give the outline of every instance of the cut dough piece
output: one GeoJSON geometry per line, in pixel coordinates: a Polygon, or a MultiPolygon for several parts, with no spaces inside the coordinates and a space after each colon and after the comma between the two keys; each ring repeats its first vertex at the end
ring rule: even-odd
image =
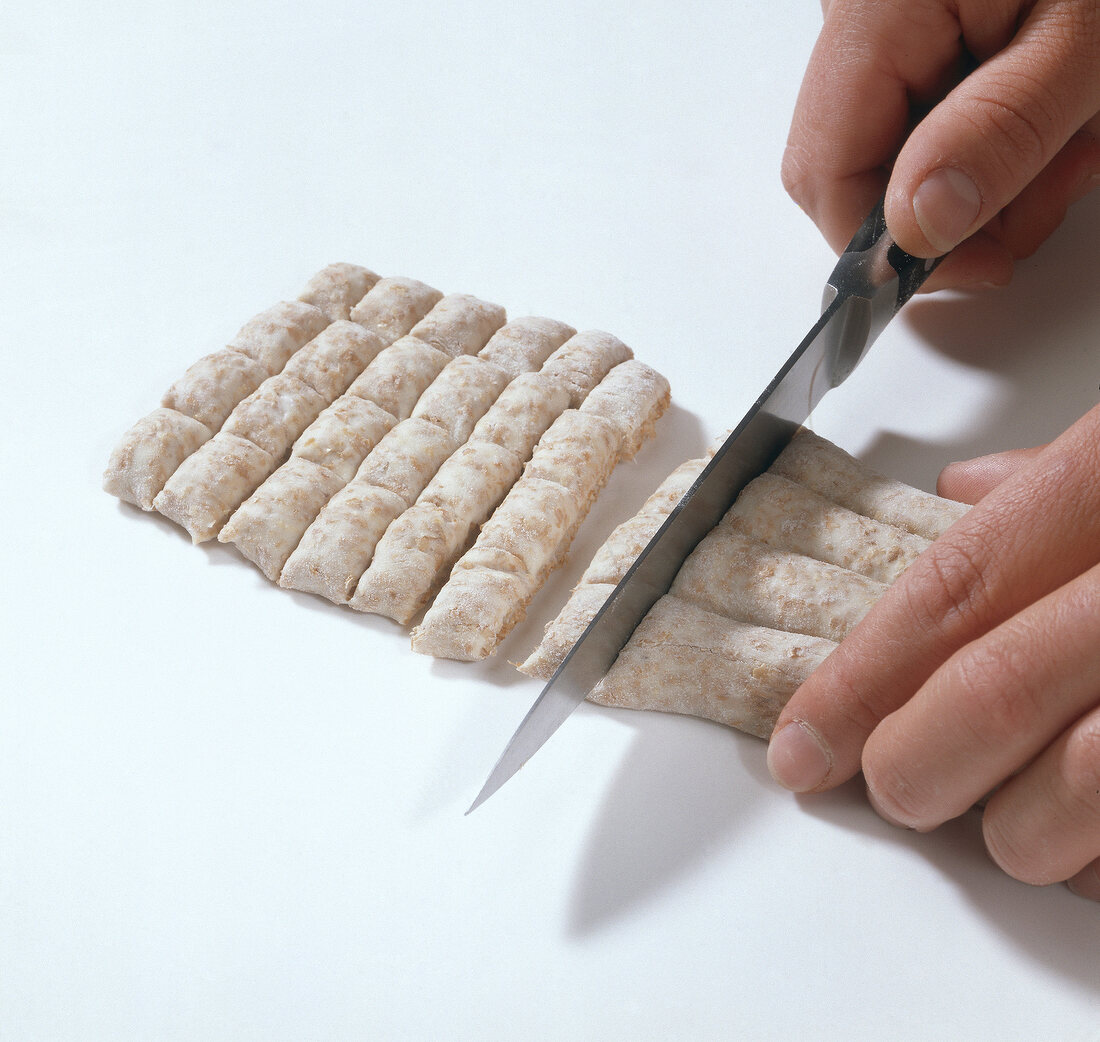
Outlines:
{"type": "Polygon", "coordinates": [[[243,555],[258,566],[269,580],[277,579],[285,562],[321,509],[344,484],[343,480],[333,471],[301,457],[293,456],[272,474],[230,518],[218,535],[219,541],[234,543],[243,555]]]}
{"type": "Polygon", "coordinates": [[[329,324],[329,319],[321,309],[300,301],[283,301],[249,319],[227,346],[256,360],[273,376],[281,371],[292,356],[329,324]]]}
{"type": "Polygon", "coordinates": [[[181,463],[212,437],[212,431],[201,422],[170,408],[158,408],[134,424],[114,448],[103,478],[103,487],[106,492],[149,511],[153,509],[154,500],[168,479],[181,463]]]}
{"type": "Polygon", "coordinates": [[[767,739],[779,713],[791,696],[837,645],[830,640],[746,624],[710,612],[672,596],[661,597],[641,623],[607,674],[588,697],[591,701],[608,706],[682,713],[716,721],[767,739]]]}
{"type": "Polygon", "coordinates": [[[931,542],[900,528],[861,516],[785,478],[767,472],[748,484],[720,524],[777,548],[802,554],[855,571],[886,584],[893,582],[931,542]]]}
{"type": "Polygon", "coordinates": [[[772,473],[788,478],[859,514],[899,527],[930,540],[937,538],[969,509],[967,505],[942,498],[881,475],[834,444],[804,428],[795,436],[770,469],[772,473]]]}
{"type": "Polygon", "coordinates": [[[455,447],[448,433],[438,426],[426,420],[413,417],[398,424],[385,435],[374,450],[366,457],[355,478],[355,484],[381,487],[399,495],[407,506],[411,505],[455,447]]]}
{"type": "Polygon", "coordinates": [[[280,461],[294,442],[328,404],[316,391],[296,377],[286,373],[281,373],[265,381],[260,387],[237,406],[222,428],[224,432],[249,440],[280,461]]]}
{"type": "Polygon", "coordinates": [[[297,547],[287,560],[279,578],[279,585],[285,588],[318,594],[338,604],[346,603],[370,561],[376,544],[392,521],[404,511],[406,503],[400,496],[383,488],[353,483],[335,494],[306,531],[297,547]]]}
{"type": "Polygon", "coordinates": [[[385,346],[379,337],[358,324],[344,320],[338,320],[330,325],[292,357],[283,371],[283,376],[293,376],[309,386],[328,402],[343,394],[354,380],[385,346]]]}
{"type": "Polygon", "coordinates": [[[411,329],[412,335],[440,350],[452,358],[468,354],[474,354],[481,350],[493,334],[505,324],[506,314],[504,308],[467,294],[449,294],[438,301],[427,315],[411,329]]]}
{"type": "Polygon", "coordinates": [[[410,332],[413,326],[423,318],[443,296],[439,291],[417,280],[404,277],[381,278],[371,289],[351,310],[349,318],[375,333],[388,345],[410,332]]]}
{"type": "Polygon", "coordinates": [[[609,333],[591,330],[576,334],[551,355],[543,366],[542,371],[561,380],[569,391],[571,407],[578,408],[587,396],[614,367],[632,358],[633,354],[628,346],[609,333]]]}
{"type": "Polygon", "coordinates": [[[525,459],[529,457],[538,441],[558,416],[568,407],[570,395],[562,382],[541,372],[522,374],[512,380],[475,426],[470,436],[470,441],[495,443],[525,459]]]}
{"type": "Polygon", "coordinates": [[[162,398],[162,406],[182,413],[202,423],[212,431],[218,430],[238,403],[258,388],[270,375],[266,368],[253,358],[229,348],[224,348],[206,356],[195,363],[171,386],[162,398]]]}
{"type": "Polygon", "coordinates": [[[509,380],[503,370],[479,357],[462,355],[450,362],[422,395],[413,410],[411,417],[431,422],[447,432],[454,445],[460,445],[468,439],[474,426],[496,400],[509,380]]]}
{"type": "Polygon", "coordinates": [[[379,280],[379,276],[365,267],[344,262],[337,262],[326,266],[312,276],[299,296],[299,300],[317,307],[332,321],[348,319],[351,309],[379,280]]]}
{"type": "Polygon", "coordinates": [[[378,354],[349,388],[347,393],[373,402],[399,420],[408,418],[422,393],[451,360],[448,355],[412,336],[407,335],[400,338],[378,354]]]}
{"type": "Polygon", "coordinates": [[[278,460],[252,442],[222,430],[181,463],[154,500],[155,509],[186,529],[195,543],[214,538],[236,508],[275,470],[278,460]]]}
{"type": "Polygon", "coordinates": [[[577,332],[574,328],[556,320],[535,316],[527,316],[514,319],[497,331],[479,353],[483,358],[504,370],[513,379],[521,374],[539,369],[552,354],[577,332]]]}
{"type": "Polygon", "coordinates": [[[886,590],[886,585],[850,570],[789,551],[778,550],[721,524],[710,532],[687,558],[672,585],[670,593],[709,611],[753,624],[840,641],[854,628],[886,590]]]}
{"type": "Polygon", "coordinates": [[[470,529],[483,524],[522,474],[524,459],[516,453],[493,443],[471,441],[459,447],[442,465],[420,495],[420,502],[434,503],[446,509],[457,518],[466,518],[470,529]]]}
{"type": "Polygon", "coordinates": [[[527,675],[547,680],[551,678],[615,589],[616,582],[602,583],[581,583],[574,589],[565,605],[559,613],[547,626],[539,645],[517,668],[527,675]]]}
{"type": "Polygon", "coordinates": [[[292,453],[327,468],[340,475],[345,483],[353,478],[363,460],[394,425],[395,421],[391,414],[371,401],[346,393],[322,412],[294,443],[292,453]]]}
{"type": "Polygon", "coordinates": [[[622,442],[621,459],[632,459],[642,444],[652,436],[654,425],[667,408],[670,400],[670,385],[665,377],[647,365],[632,359],[615,366],[589,393],[580,407],[582,412],[598,415],[611,421],[621,433],[622,442]],[[645,417],[644,422],[639,422],[639,417],[645,417]]]}
{"type": "Polygon", "coordinates": [[[563,412],[544,434],[524,472],[524,479],[552,481],[569,491],[580,514],[586,514],[602,489],[620,457],[625,434],[616,424],[602,416],[572,409],[563,412]]]}

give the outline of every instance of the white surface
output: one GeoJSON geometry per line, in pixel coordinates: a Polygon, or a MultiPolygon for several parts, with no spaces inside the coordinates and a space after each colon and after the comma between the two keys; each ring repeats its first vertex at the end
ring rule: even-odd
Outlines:
{"type": "MultiPolygon", "coordinates": [[[[760,742],[695,720],[582,708],[519,777],[469,819],[463,812],[538,688],[506,665],[528,649],[601,539],[674,466],[740,417],[812,320],[831,255],[777,181],[787,122],[817,24],[817,6],[782,0],[748,19],[739,3],[436,4],[48,3],[0,14],[2,309],[3,478],[6,544],[0,758],[0,1034],[7,1040],[932,1038],[1100,1039],[1100,909],[1057,887],[1035,891],[1001,876],[985,858],[973,817],[923,837],[895,832],[870,813],[856,784],[824,798],[796,800],[770,785],[760,742]],[[172,524],[119,505],[98,487],[113,442],[187,366],[329,261],[344,259],[620,335],[673,381],[676,406],[637,463],[617,476],[578,540],[578,552],[495,660],[474,667],[414,657],[396,627],[274,588],[226,546],[194,548],[172,524]]],[[[901,477],[928,487],[947,460],[1052,436],[1096,400],[1100,199],[1089,200],[1004,294],[923,301],[889,331],[854,377],[814,417],[817,430],[901,477]]]]}

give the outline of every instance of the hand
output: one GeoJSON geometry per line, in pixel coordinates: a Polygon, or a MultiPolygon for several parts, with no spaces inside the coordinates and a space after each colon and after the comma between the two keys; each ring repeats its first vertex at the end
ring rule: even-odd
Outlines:
{"type": "Polygon", "coordinates": [[[887,226],[902,249],[929,258],[953,251],[926,283],[926,289],[1008,283],[1015,260],[1029,255],[1059,226],[1069,205],[1100,183],[1100,2],[1086,0],[822,0],[826,17],[799,95],[782,168],[784,184],[839,253],[885,189],[887,226]]]}
{"type": "Polygon", "coordinates": [[[1036,885],[1068,880],[1075,892],[1100,901],[1100,405],[1047,447],[952,465],[941,474],[940,492],[978,503],[922,554],[794,696],[780,715],[769,747],[768,764],[778,782],[800,793],[827,790],[863,771],[871,803],[889,821],[925,832],[962,813],[993,792],[983,812],[983,832],[990,855],[1011,876],[1036,885]]]}

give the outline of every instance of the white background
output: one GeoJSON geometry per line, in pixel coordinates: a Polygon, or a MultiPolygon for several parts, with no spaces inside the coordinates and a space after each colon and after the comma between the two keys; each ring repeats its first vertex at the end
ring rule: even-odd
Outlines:
{"type": "MultiPolygon", "coordinates": [[[[813,320],[832,255],[778,183],[789,115],[820,18],[816,3],[628,3],[53,3],[0,14],[2,483],[4,501],[3,696],[0,706],[0,1038],[8,1040],[711,1039],[1100,1038],[1100,909],[1057,887],[1034,890],[1003,877],[985,857],[972,815],[923,837],[890,830],[867,809],[859,784],[801,801],[774,789],[759,741],[692,719],[581,708],[519,777],[468,819],[463,812],[539,688],[506,664],[526,653],[601,539],[678,463],[737,421],[813,320]],[[296,292],[315,269],[343,259],[620,336],[672,380],[675,402],[654,443],[614,479],[578,538],[575,555],[493,660],[470,666],[415,657],[396,626],[274,587],[226,546],[192,547],[180,529],[102,494],[98,481],[114,442],[192,361],[223,344],[250,315],[296,292]]],[[[880,467],[927,488],[948,460],[1052,437],[1098,398],[1097,199],[1090,199],[1003,293],[916,301],[813,420],[817,430],[880,467]]]]}

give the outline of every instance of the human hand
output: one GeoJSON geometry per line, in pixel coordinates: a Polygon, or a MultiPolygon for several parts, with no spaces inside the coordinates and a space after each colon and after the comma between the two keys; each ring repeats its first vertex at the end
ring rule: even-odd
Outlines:
{"type": "Polygon", "coordinates": [[[1096,0],[822,0],[825,20],[800,91],[782,167],[783,184],[839,253],[885,189],[887,224],[897,244],[912,254],[926,258],[952,252],[925,284],[925,289],[1007,284],[1016,260],[1030,255],[1060,224],[1070,204],[1100,184],[1100,2],[1096,0]]]}
{"type": "Polygon", "coordinates": [[[1035,885],[1066,881],[1082,896],[1100,899],[1100,412],[1098,405],[1049,446],[952,465],[941,474],[940,493],[978,503],[920,556],[792,698],[777,721],[768,752],[768,765],[779,783],[800,793],[833,789],[862,769],[872,804],[887,821],[925,832],[966,811],[992,791],[983,813],[983,834],[992,859],[1011,876],[1035,885]]]}

